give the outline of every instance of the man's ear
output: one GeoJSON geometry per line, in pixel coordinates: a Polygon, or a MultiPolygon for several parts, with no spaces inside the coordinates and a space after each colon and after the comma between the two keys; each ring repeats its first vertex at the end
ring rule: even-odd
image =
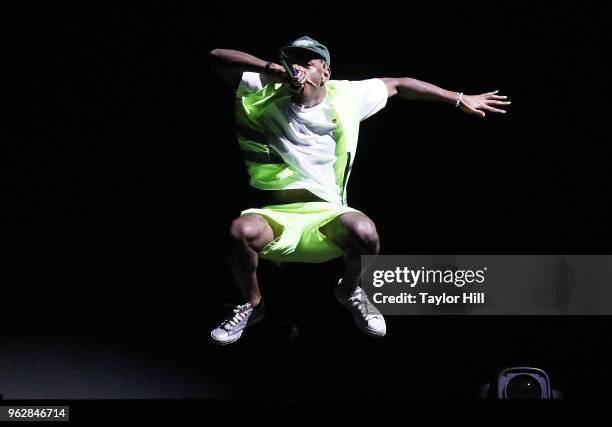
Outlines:
{"type": "Polygon", "coordinates": [[[331,70],[329,66],[330,65],[325,64],[323,67],[322,83],[324,83],[330,80],[331,74],[331,70]]]}

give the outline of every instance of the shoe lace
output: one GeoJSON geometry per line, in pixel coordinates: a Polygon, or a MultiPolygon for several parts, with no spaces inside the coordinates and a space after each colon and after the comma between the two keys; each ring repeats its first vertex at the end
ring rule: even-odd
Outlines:
{"type": "Polygon", "coordinates": [[[250,314],[251,308],[250,304],[248,303],[243,305],[238,305],[233,311],[233,316],[223,321],[220,327],[225,329],[229,331],[229,330],[233,328],[239,323],[246,317],[250,314]]]}
{"type": "Polygon", "coordinates": [[[369,301],[363,292],[363,289],[357,288],[352,294],[348,300],[351,305],[359,310],[363,318],[367,321],[373,318],[377,315],[374,311],[374,308],[369,301]]]}

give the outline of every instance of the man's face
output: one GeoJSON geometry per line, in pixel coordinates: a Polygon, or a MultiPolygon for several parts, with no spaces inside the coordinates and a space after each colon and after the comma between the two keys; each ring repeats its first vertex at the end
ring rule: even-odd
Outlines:
{"type": "Polygon", "coordinates": [[[300,53],[302,52],[292,54],[289,59],[290,62],[296,70],[304,72],[307,78],[311,80],[317,87],[307,84],[304,86],[303,95],[305,99],[307,99],[314,95],[315,91],[330,79],[331,72],[324,60],[314,54],[308,52],[300,53]]]}

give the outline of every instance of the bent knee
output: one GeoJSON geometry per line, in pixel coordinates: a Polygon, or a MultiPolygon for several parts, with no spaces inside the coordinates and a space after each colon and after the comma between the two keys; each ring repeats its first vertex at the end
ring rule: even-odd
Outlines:
{"type": "Polygon", "coordinates": [[[230,226],[230,235],[231,239],[238,241],[249,241],[258,238],[262,231],[260,226],[257,221],[250,217],[240,217],[233,220],[230,226]]]}
{"type": "Polygon", "coordinates": [[[352,228],[352,233],[358,244],[367,248],[374,250],[378,247],[379,241],[379,236],[375,224],[371,220],[367,219],[361,219],[354,224],[352,228]]]}

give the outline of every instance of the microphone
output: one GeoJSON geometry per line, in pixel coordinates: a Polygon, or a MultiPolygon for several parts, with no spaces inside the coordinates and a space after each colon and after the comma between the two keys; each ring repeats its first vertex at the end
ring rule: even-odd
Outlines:
{"type": "MultiPolygon", "coordinates": [[[[286,71],[290,76],[295,77],[299,74],[297,70],[291,65],[289,58],[282,48],[279,52],[279,61],[286,71]]],[[[306,83],[316,88],[317,88],[317,84],[316,84],[311,80],[307,78],[306,83]]],[[[300,90],[301,93],[303,90],[303,86],[300,90]]]]}
{"type": "Polygon", "coordinates": [[[295,77],[298,73],[290,63],[287,55],[283,49],[281,49],[279,53],[279,60],[281,64],[289,75],[295,77]]]}
{"type": "MultiPolygon", "coordinates": [[[[284,50],[285,49],[281,49],[279,53],[279,60],[281,64],[289,75],[293,77],[297,76],[298,72],[290,63],[287,55],[284,50]]],[[[300,87],[298,91],[296,86],[294,89],[290,88],[291,92],[292,91],[299,92],[301,95],[303,92],[303,87],[300,87]]]]}

